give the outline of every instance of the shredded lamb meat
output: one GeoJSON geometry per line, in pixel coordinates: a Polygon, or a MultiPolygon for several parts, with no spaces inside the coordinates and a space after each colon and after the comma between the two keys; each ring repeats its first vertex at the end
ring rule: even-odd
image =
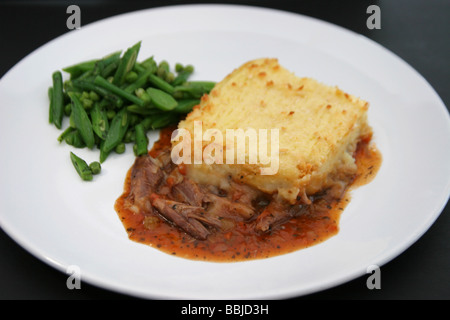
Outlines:
{"type": "Polygon", "coordinates": [[[205,240],[214,230],[227,231],[237,223],[243,222],[251,224],[257,233],[268,233],[289,220],[306,212],[308,206],[314,204],[307,204],[301,199],[293,205],[277,200],[277,198],[270,195],[266,195],[246,185],[229,180],[230,190],[220,190],[216,187],[197,184],[179,171],[179,167],[170,161],[170,149],[166,148],[160,151],[156,157],[145,155],[137,157],[131,171],[131,187],[127,200],[131,206],[137,207],[145,215],[157,215],[162,219],[179,228],[191,236],[199,240],[205,240]]]}

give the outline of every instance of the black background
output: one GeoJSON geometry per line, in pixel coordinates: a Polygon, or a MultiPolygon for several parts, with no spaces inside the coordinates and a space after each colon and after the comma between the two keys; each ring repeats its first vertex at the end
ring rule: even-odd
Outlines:
{"type": "MultiPolygon", "coordinates": [[[[303,1],[280,1],[241,1],[215,2],[261,6],[295,12],[325,20],[362,34],[386,47],[415,68],[433,86],[448,108],[450,100],[450,61],[450,0],[407,0],[303,1]],[[377,4],[381,10],[381,30],[370,30],[366,27],[367,7],[371,4],[377,4]]],[[[450,209],[448,204],[433,226],[415,243],[397,258],[381,267],[381,290],[369,290],[366,286],[367,275],[333,288],[302,297],[293,297],[290,301],[301,300],[342,299],[387,300],[450,299],[450,209]]],[[[115,1],[95,0],[88,1],[0,1],[0,76],[4,75],[10,68],[35,49],[58,36],[71,31],[66,28],[66,7],[72,3],[81,7],[81,25],[126,12],[153,7],[192,3],[215,3],[196,1],[115,1]]],[[[66,286],[67,275],[55,270],[20,247],[0,229],[0,299],[138,299],[133,297],[110,291],[82,282],[81,290],[69,290],[66,286]]]]}

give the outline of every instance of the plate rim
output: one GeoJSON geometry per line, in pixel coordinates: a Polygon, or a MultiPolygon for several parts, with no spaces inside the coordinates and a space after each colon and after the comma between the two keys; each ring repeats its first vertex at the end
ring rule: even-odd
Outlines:
{"type": "MultiPolygon", "coordinates": [[[[355,35],[376,46],[397,60],[397,62],[406,65],[410,71],[420,78],[423,83],[428,87],[440,103],[441,111],[447,118],[447,123],[450,127],[450,119],[449,112],[444,103],[439,95],[427,80],[419,72],[403,59],[382,45],[367,37],[338,25],[312,17],[297,13],[276,9],[246,5],[228,4],[182,4],[178,5],[167,5],[122,13],[92,22],[83,26],[83,28],[94,27],[98,24],[105,24],[120,17],[125,18],[137,14],[144,14],[158,10],[176,10],[191,7],[201,7],[216,10],[222,7],[239,10],[244,8],[248,10],[259,10],[267,12],[276,12],[321,23],[338,30],[355,35]]],[[[450,179],[449,179],[446,190],[443,194],[443,198],[436,202],[436,207],[428,220],[424,223],[426,227],[421,229],[421,231],[412,235],[408,241],[404,241],[402,245],[398,245],[397,249],[391,249],[391,255],[385,256],[379,261],[380,267],[398,256],[415,243],[426,233],[439,217],[447,204],[450,193],[450,179]]],[[[22,237],[18,235],[18,229],[4,221],[3,215],[0,215],[0,226],[6,234],[30,254],[61,272],[64,272],[64,266],[59,263],[47,254],[43,248],[35,248],[22,237]]],[[[114,285],[108,282],[100,281],[88,274],[82,276],[90,284],[120,293],[124,293],[133,296],[140,296],[141,298],[166,299],[173,298],[177,299],[183,297],[164,297],[146,293],[141,293],[131,290],[127,287],[114,285]]],[[[270,299],[291,297],[294,294],[304,295],[327,289],[347,282],[365,274],[362,270],[359,272],[350,273],[347,278],[342,278],[318,289],[301,290],[279,293],[274,295],[268,294],[264,294],[262,298],[266,297],[270,299]]],[[[37,52],[43,50],[54,43],[67,36],[69,33],[64,33],[40,46],[28,54],[19,61],[0,78],[0,84],[23,63],[24,60],[29,59],[37,52]]]]}

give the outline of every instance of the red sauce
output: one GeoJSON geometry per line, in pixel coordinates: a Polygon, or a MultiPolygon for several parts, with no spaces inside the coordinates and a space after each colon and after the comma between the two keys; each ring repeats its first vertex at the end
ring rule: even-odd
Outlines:
{"type": "Polygon", "coordinates": [[[161,151],[165,149],[168,145],[171,145],[171,138],[172,132],[177,128],[173,126],[172,126],[161,129],[160,136],[159,140],[154,143],[152,148],[149,152],[149,155],[153,157],[154,158],[156,158],[161,151]]]}
{"type": "MultiPolygon", "coordinates": [[[[314,210],[310,210],[305,214],[292,219],[269,233],[261,235],[254,231],[252,223],[238,223],[232,231],[211,233],[206,240],[197,240],[157,217],[132,212],[123,205],[130,191],[130,169],[126,178],[123,194],[116,201],[115,208],[131,240],[151,246],[169,254],[189,259],[219,262],[227,262],[266,258],[291,252],[315,245],[328,239],[338,233],[340,216],[350,199],[350,188],[368,183],[375,175],[381,164],[381,155],[376,148],[370,145],[370,139],[364,139],[358,146],[355,156],[358,167],[358,171],[354,181],[342,199],[336,200],[326,195],[313,202],[314,210]]],[[[170,138],[173,128],[161,130],[161,137],[149,153],[154,156],[170,142],[170,138]]]]}

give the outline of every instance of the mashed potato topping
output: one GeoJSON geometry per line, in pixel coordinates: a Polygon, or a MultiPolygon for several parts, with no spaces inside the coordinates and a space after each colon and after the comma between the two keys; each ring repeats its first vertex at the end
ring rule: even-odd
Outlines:
{"type": "MultiPolygon", "coordinates": [[[[355,174],[357,168],[353,156],[358,142],[372,133],[367,121],[368,103],[335,87],[326,85],[310,78],[300,78],[280,65],[277,59],[263,58],[247,62],[236,69],[215,86],[209,95],[205,95],[199,104],[178,127],[185,129],[193,134],[195,122],[201,121],[203,132],[209,129],[219,130],[225,138],[226,131],[231,129],[278,130],[278,157],[268,164],[258,163],[214,163],[186,164],[188,177],[199,183],[210,184],[226,189],[227,178],[244,183],[266,193],[275,195],[293,204],[301,197],[307,203],[308,197],[326,188],[339,186],[343,182],[348,182],[348,176],[355,174]],[[276,174],[261,174],[262,169],[272,165],[278,160],[276,174]]],[[[227,149],[236,147],[236,142],[224,139],[223,144],[223,156],[227,149]]],[[[275,150],[272,145],[275,141],[268,138],[267,143],[268,152],[275,150]]],[[[249,159],[251,148],[247,145],[245,159],[249,159]]],[[[212,142],[203,141],[203,148],[212,142]]]]}

